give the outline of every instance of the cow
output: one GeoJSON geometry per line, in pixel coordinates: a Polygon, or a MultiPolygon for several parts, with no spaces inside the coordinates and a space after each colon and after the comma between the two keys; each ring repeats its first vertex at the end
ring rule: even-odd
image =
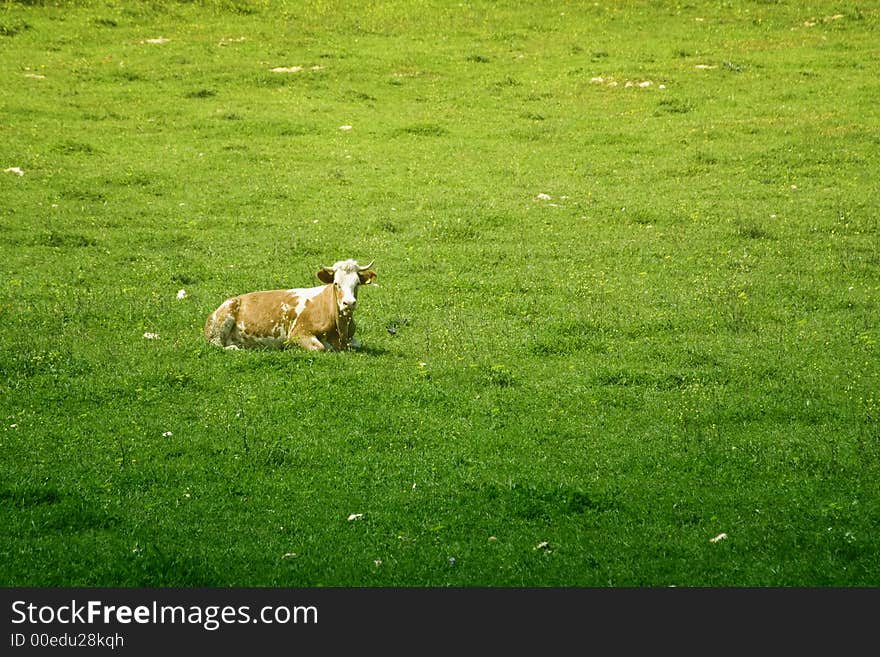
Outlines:
{"type": "Polygon", "coordinates": [[[324,284],[318,287],[256,291],[229,298],[207,317],[204,330],[205,338],[209,343],[229,349],[270,348],[279,349],[299,347],[314,351],[358,349],[361,344],[354,338],[355,326],[353,314],[357,304],[358,286],[372,284],[377,276],[370,268],[374,262],[362,267],[353,259],[338,261],[330,267],[322,267],[315,275],[324,284]]]}

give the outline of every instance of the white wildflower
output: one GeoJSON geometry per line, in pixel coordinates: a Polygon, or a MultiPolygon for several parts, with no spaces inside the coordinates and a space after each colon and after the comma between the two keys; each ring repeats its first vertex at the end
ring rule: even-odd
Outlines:
{"type": "Polygon", "coordinates": [[[155,340],[160,339],[160,337],[157,333],[149,332],[145,332],[142,336],[146,339],[155,340]]]}
{"type": "Polygon", "coordinates": [[[708,540],[712,543],[716,543],[723,540],[728,538],[728,535],[725,533],[721,533],[719,534],[713,538],[712,538],[708,540]]]}
{"type": "Polygon", "coordinates": [[[177,293],[177,299],[179,300],[183,299],[187,297],[187,293],[185,289],[180,289],[177,293]]]}

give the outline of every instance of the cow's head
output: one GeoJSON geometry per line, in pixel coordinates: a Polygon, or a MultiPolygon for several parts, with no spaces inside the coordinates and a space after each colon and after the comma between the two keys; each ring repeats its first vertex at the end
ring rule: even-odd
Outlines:
{"type": "Polygon", "coordinates": [[[357,304],[357,291],[359,286],[372,283],[376,277],[376,273],[369,269],[373,263],[361,267],[355,260],[338,261],[331,267],[322,267],[316,274],[318,279],[325,284],[334,284],[335,294],[339,312],[344,315],[352,314],[357,304]]]}

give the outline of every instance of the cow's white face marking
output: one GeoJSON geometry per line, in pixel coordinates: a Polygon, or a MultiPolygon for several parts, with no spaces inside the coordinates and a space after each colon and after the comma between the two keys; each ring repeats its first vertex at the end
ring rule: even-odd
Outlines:
{"type": "Polygon", "coordinates": [[[356,261],[352,260],[338,261],[330,268],[332,272],[337,304],[340,314],[345,315],[351,315],[357,306],[357,287],[362,283],[360,270],[356,261]]]}
{"type": "Polygon", "coordinates": [[[344,315],[350,313],[356,308],[357,302],[357,290],[360,280],[357,272],[350,272],[340,269],[336,269],[334,276],[334,285],[337,291],[337,301],[340,313],[344,315]]]}

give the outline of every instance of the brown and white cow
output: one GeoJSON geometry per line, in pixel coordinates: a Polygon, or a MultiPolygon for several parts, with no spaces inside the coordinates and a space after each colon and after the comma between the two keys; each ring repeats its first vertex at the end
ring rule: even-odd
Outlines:
{"type": "Polygon", "coordinates": [[[353,313],[357,305],[358,286],[372,284],[377,274],[370,269],[373,263],[362,267],[354,260],[344,260],[318,270],[317,277],[325,286],[250,292],[228,299],[208,316],[204,330],[206,339],[211,343],[229,349],[254,348],[271,348],[282,349],[291,346],[299,346],[309,350],[345,350],[361,346],[354,337],[355,327],[353,313]]]}

